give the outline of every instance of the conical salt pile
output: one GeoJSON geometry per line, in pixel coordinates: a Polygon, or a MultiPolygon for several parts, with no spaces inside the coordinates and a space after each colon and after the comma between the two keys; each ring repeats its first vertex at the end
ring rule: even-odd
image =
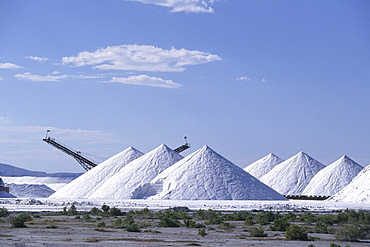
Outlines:
{"type": "Polygon", "coordinates": [[[351,182],[354,177],[364,168],[345,155],[333,163],[321,170],[315,175],[302,193],[302,195],[323,196],[331,196],[335,194],[351,182]]]}
{"type": "Polygon", "coordinates": [[[361,202],[369,203],[370,201],[370,165],[368,165],[345,187],[331,198],[330,201],[339,201],[350,202],[363,203],[361,202]]]}
{"type": "Polygon", "coordinates": [[[118,172],[130,162],[138,158],[144,154],[131,146],[123,151],[113,156],[92,169],[83,174],[54,193],[48,198],[67,198],[78,199],[87,198],[90,194],[94,192],[106,181],[118,172]]]}
{"type": "Polygon", "coordinates": [[[310,181],[321,169],[325,168],[325,166],[319,162],[309,156],[303,152],[299,152],[299,153],[285,161],[281,163],[276,166],[266,174],[259,179],[266,184],[280,193],[284,195],[301,195],[301,194],[310,181]]]}
{"type": "Polygon", "coordinates": [[[284,160],[272,153],[271,153],[266,156],[260,159],[245,167],[244,170],[253,176],[259,179],[260,178],[280,163],[284,161],[284,160]]]}
{"type": "Polygon", "coordinates": [[[203,147],[178,162],[161,173],[149,183],[137,189],[134,194],[134,198],[164,199],[183,200],[286,200],[284,197],[252,176],[217,153],[207,146],[203,147]]]}
{"type": "Polygon", "coordinates": [[[128,199],[132,198],[132,194],[135,189],[140,186],[151,181],[156,176],[167,168],[183,158],[183,157],[165,145],[164,144],[139,158],[131,162],[120,171],[103,184],[99,189],[92,194],[89,198],[122,199],[128,199]]]}

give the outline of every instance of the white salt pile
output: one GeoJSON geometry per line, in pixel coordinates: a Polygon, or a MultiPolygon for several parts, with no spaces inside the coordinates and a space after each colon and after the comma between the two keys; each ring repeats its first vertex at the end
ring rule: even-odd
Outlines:
{"type": "Polygon", "coordinates": [[[50,196],[50,198],[64,198],[79,199],[86,198],[93,193],[98,189],[110,178],[116,174],[124,167],[130,162],[138,158],[144,154],[131,146],[123,151],[113,156],[82,175],[60,189],[50,196]]]}
{"type": "Polygon", "coordinates": [[[245,167],[244,170],[253,176],[259,179],[260,178],[280,163],[284,161],[284,160],[272,153],[271,153],[266,156],[260,159],[245,167]]]}
{"type": "Polygon", "coordinates": [[[164,171],[155,178],[149,183],[136,190],[134,194],[134,198],[164,199],[181,200],[286,200],[284,197],[252,176],[217,153],[207,146],[204,147],[189,155],[164,171]]]}
{"type": "Polygon", "coordinates": [[[302,193],[303,195],[320,196],[331,196],[335,194],[351,182],[354,177],[364,168],[345,155],[339,159],[321,170],[315,175],[307,186],[302,193]]]}
{"type": "Polygon", "coordinates": [[[370,165],[368,165],[345,187],[331,198],[330,201],[335,201],[352,202],[359,203],[363,202],[368,203],[370,202],[370,165]]]}
{"type": "Polygon", "coordinates": [[[163,144],[157,148],[137,159],[129,163],[116,174],[104,183],[102,186],[89,196],[90,199],[96,198],[115,199],[128,199],[132,198],[132,194],[135,189],[140,186],[151,181],[156,176],[167,168],[183,158],[182,156],[165,145],[163,144]]]}
{"type": "Polygon", "coordinates": [[[61,188],[76,178],[74,177],[44,177],[24,176],[20,176],[18,177],[3,177],[5,183],[10,185],[10,187],[14,186],[15,185],[27,185],[31,184],[40,185],[45,185],[49,187],[51,189],[55,191],[61,188]]]}
{"type": "Polygon", "coordinates": [[[55,192],[54,190],[47,186],[43,184],[6,184],[10,189],[11,194],[19,198],[30,198],[28,197],[37,198],[46,198],[48,197],[55,192]]]}
{"type": "Polygon", "coordinates": [[[303,152],[299,152],[299,153],[285,161],[281,163],[276,166],[266,174],[262,176],[260,180],[283,195],[301,195],[303,191],[310,181],[321,169],[325,168],[325,166],[319,162],[309,156],[303,152]]]}
{"type": "Polygon", "coordinates": [[[1,192],[0,190],[0,198],[15,198],[15,196],[11,194],[7,193],[7,192],[2,190],[1,192]]]}

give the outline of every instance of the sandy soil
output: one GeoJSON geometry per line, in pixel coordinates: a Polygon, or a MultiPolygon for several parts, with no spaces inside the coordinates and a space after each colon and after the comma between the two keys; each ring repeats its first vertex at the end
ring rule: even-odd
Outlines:
{"type": "Polygon", "coordinates": [[[214,226],[214,229],[206,229],[207,235],[202,238],[198,233],[198,229],[194,228],[187,228],[183,226],[179,228],[171,228],[157,227],[157,221],[146,219],[145,222],[150,226],[140,229],[153,232],[128,232],[123,229],[117,229],[110,227],[115,219],[114,217],[100,219],[94,216],[92,217],[94,222],[87,222],[81,219],[76,219],[75,216],[43,216],[36,218],[31,222],[27,222],[27,228],[11,228],[11,224],[5,221],[0,222],[0,246],[16,246],[20,247],[49,246],[139,246],[223,246],[228,247],[248,246],[269,247],[276,246],[293,247],[302,246],[306,247],[313,243],[317,247],[329,247],[331,243],[336,243],[342,246],[360,247],[370,246],[370,243],[348,243],[335,241],[334,236],[329,234],[308,234],[311,236],[319,237],[321,240],[311,241],[286,241],[283,234],[279,232],[266,231],[269,237],[263,238],[254,238],[248,237],[247,226],[244,226],[243,222],[230,222],[235,224],[235,228],[229,229],[220,229],[214,226]],[[102,221],[106,222],[107,227],[102,228],[98,228],[97,224],[102,221]]]}

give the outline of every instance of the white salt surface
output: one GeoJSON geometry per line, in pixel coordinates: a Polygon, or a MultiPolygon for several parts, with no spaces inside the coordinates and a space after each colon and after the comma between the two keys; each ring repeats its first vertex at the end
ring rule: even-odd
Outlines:
{"type": "Polygon", "coordinates": [[[284,161],[284,160],[272,153],[271,153],[260,159],[245,167],[244,170],[253,176],[259,179],[260,178],[280,163],[284,161]]]}
{"type": "MultiPolygon", "coordinates": [[[[132,198],[133,191],[140,186],[151,181],[156,176],[167,168],[183,158],[183,157],[165,145],[163,144],[157,148],[135,160],[129,163],[116,174],[106,181],[102,186],[89,196],[89,198],[125,199],[129,199],[132,198]]],[[[68,196],[64,197],[68,199],[68,196]]]]}
{"type": "Polygon", "coordinates": [[[48,197],[56,191],[52,189],[44,184],[6,184],[10,189],[10,193],[15,196],[18,197],[29,197],[44,198],[48,197]]]}
{"type": "Polygon", "coordinates": [[[134,194],[134,198],[166,199],[175,200],[270,200],[284,200],[284,197],[252,176],[217,153],[207,146],[204,147],[187,156],[170,167],[161,173],[149,183],[137,189],[134,194]]]}
{"type": "Polygon", "coordinates": [[[89,199],[82,199],[78,200],[72,199],[60,199],[40,198],[36,199],[22,198],[5,198],[0,200],[0,207],[4,207],[11,211],[27,211],[31,212],[48,211],[62,211],[65,206],[75,205],[79,211],[88,211],[94,207],[101,208],[102,205],[106,205],[119,208],[123,211],[138,210],[145,208],[152,210],[162,210],[175,207],[187,207],[192,210],[197,210],[201,209],[206,210],[210,209],[214,210],[237,211],[268,210],[275,211],[299,211],[326,212],[336,210],[342,211],[347,209],[362,210],[370,210],[370,203],[364,203],[339,202],[317,201],[292,200],[286,201],[269,201],[247,200],[131,200],[110,200],[106,199],[102,200],[97,199],[93,200],[89,199]]]}
{"type": "Polygon", "coordinates": [[[299,152],[299,153],[285,161],[277,165],[260,179],[264,183],[271,187],[280,193],[284,195],[300,195],[313,177],[322,169],[326,167],[319,162],[309,156],[303,152],[299,152]]]}
{"type": "Polygon", "coordinates": [[[337,201],[350,202],[368,204],[370,205],[370,165],[369,165],[363,169],[349,184],[336,194],[329,200],[333,201],[337,201]]]}
{"type": "Polygon", "coordinates": [[[109,179],[120,171],[124,167],[130,162],[138,158],[144,154],[131,146],[123,151],[113,156],[77,178],[71,182],[67,185],[60,189],[50,196],[52,198],[86,198],[93,193],[98,189],[109,179]]]}
{"type": "Polygon", "coordinates": [[[339,159],[321,170],[315,175],[307,186],[302,193],[303,195],[322,196],[332,196],[338,192],[351,182],[354,177],[364,168],[348,157],[349,156],[344,155],[339,159]]]}

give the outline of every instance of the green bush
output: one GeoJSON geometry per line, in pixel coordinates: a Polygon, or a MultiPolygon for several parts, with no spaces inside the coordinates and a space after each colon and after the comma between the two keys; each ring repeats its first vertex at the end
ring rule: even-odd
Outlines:
{"type": "Polygon", "coordinates": [[[251,215],[247,215],[245,220],[244,225],[248,226],[249,225],[254,225],[255,224],[254,217],[251,215]]]}
{"type": "Polygon", "coordinates": [[[198,230],[198,235],[202,236],[203,237],[207,235],[205,228],[202,228],[198,230]]]}
{"type": "Polygon", "coordinates": [[[113,207],[114,208],[110,208],[109,213],[110,215],[115,216],[120,216],[126,214],[122,212],[119,208],[113,207]]]}
{"type": "Polygon", "coordinates": [[[106,227],[106,223],[104,222],[99,222],[97,225],[97,227],[102,228],[106,227]]]}
{"type": "Polygon", "coordinates": [[[10,215],[10,214],[7,208],[2,207],[1,209],[0,207],[0,217],[6,217],[10,215]]]}
{"type": "Polygon", "coordinates": [[[317,222],[315,226],[314,231],[317,233],[327,234],[329,233],[328,226],[327,224],[321,222],[317,222]]]}
{"type": "Polygon", "coordinates": [[[290,225],[290,224],[287,220],[286,218],[278,218],[276,219],[275,219],[274,223],[275,224],[270,227],[272,231],[286,231],[287,229],[290,225]]]}
{"type": "Polygon", "coordinates": [[[253,227],[250,229],[249,230],[250,236],[253,237],[267,237],[267,235],[264,231],[264,229],[261,225],[260,227],[256,228],[258,227],[253,227]]]}
{"type": "Polygon", "coordinates": [[[205,228],[205,225],[200,223],[196,223],[195,221],[191,220],[184,220],[184,223],[186,227],[191,228],[205,228]]]}
{"type": "Polygon", "coordinates": [[[352,241],[350,242],[359,241],[360,239],[364,239],[367,235],[367,229],[362,228],[360,227],[356,224],[350,224],[352,225],[347,225],[337,230],[335,234],[335,238],[340,241],[352,241]]]}
{"type": "Polygon", "coordinates": [[[77,209],[75,205],[70,205],[72,206],[68,209],[67,214],[70,215],[77,215],[78,213],[77,209]]]}
{"type": "Polygon", "coordinates": [[[178,220],[167,218],[162,218],[158,224],[159,227],[180,227],[180,222],[178,220]]]}
{"type": "Polygon", "coordinates": [[[15,217],[11,220],[11,224],[13,228],[23,228],[28,227],[25,224],[25,222],[33,220],[32,219],[32,217],[28,214],[24,213],[22,214],[21,214],[16,217],[15,217]]]}
{"type": "Polygon", "coordinates": [[[104,204],[104,206],[103,204],[101,208],[104,213],[108,214],[110,210],[110,207],[108,205],[104,204]]]}
{"type": "Polygon", "coordinates": [[[302,241],[308,240],[308,236],[306,230],[303,228],[296,225],[290,225],[285,232],[285,236],[287,240],[304,240],[302,241]]]}
{"type": "Polygon", "coordinates": [[[130,225],[126,227],[126,231],[131,232],[141,232],[141,230],[137,224],[134,224],[130,225]]]}

